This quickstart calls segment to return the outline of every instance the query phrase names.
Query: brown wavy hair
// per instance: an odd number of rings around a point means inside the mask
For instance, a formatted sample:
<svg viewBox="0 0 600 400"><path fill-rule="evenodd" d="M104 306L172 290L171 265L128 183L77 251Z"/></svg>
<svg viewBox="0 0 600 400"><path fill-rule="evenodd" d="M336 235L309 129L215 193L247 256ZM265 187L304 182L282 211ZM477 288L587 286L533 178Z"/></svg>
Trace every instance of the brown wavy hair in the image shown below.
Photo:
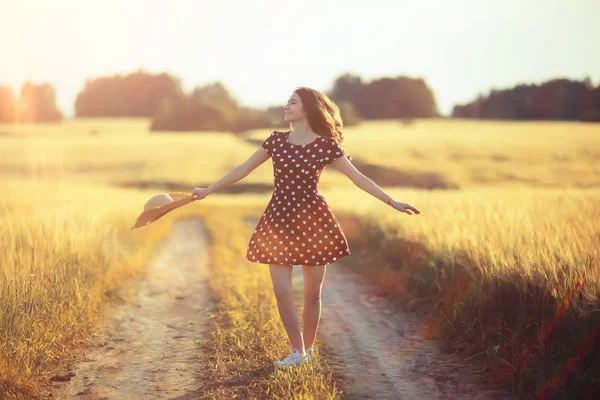
<svg viewBox="0 0 600 400"><path fill-rule="evenodd" d="M326 95L314 89L306 87L298 87L294 92L298 94L302 101L307 121L312 131L321 136L333 138L340 146L345 155L351 160L353 159L343 147L344 134L342 130L343 126L343 122L340 113L339 107ZM292 123L289 128L292 129Z"/></svg>

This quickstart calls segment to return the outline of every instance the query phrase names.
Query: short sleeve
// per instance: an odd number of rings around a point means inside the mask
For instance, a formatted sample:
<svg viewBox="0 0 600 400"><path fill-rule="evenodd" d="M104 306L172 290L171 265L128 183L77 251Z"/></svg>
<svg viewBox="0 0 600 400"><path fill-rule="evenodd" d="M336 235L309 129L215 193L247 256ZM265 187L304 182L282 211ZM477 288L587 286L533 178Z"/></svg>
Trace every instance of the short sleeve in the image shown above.
<svg viewBox="0 0 600 400"><path fill-rule="evenodd" d="M270 156L272 156L275 143L276 136L278 132L277 131L273 131L269 137L265 140L263 141L261 145L269 155Z"/></svg>
<svg viewBox="0 0 600 400"><path fill-rule="evenodd" d="M340 146L334 139L330 139L329 142L327 150L327 156L329 159L326 164L330 164L332 163L341 157L344 156L344 153Z"/></svg>

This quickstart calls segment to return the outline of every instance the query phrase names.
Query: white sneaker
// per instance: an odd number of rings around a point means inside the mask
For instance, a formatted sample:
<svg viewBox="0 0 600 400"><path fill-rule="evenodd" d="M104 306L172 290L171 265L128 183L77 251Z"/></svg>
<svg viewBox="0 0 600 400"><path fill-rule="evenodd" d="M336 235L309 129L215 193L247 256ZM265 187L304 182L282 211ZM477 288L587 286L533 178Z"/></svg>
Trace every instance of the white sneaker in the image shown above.
<svg viewBox="0 0 600 400"><path fill-rule="evenodd" d="M318 350L318 346L314 345L313 346L307 349L306 350L306 362L308 363L312 362L314 354L315 354L316 350Z"/></svg>
<svg viewBox="0 0 600 400"><path fill-rule="evenodd" d="M284 359L280 361L275 361L274 363L275 367L283 368L284 367L291 366L295 366L303 363L306 362L306 355L303 356L300 350L296 349L293 349L292 353Z"/></svg>

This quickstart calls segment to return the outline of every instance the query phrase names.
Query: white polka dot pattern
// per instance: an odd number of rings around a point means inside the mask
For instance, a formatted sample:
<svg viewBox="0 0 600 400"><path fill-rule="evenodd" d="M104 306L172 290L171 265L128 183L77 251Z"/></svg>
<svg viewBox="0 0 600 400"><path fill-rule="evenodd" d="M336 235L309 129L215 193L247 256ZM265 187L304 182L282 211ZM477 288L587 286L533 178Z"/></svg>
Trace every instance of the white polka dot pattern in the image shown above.
<svg viewBox="0 0 600 400"><path fill-rule="evenodd" d="M274 131L261 145L272 158L274 174L274 192L263 214L255 228L247 248L246 259L256 263L292 265L325 265L351 254L346 238L332 211L323 196L318 193L318 186L321 173L325 166L343 156L343 152L333 138L320 137L305 145L296 145L288 142L287 137L290 132L282 132Z"/></svg>

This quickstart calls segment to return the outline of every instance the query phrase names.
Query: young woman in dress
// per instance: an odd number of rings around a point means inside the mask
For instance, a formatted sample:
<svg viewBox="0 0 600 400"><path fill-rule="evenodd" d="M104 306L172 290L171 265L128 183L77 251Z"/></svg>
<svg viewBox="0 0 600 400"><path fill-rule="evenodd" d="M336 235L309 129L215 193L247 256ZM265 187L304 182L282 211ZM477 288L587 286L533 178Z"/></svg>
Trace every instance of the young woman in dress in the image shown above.
<svg viewBox="0 0 600 400"><path fill-rule="evenodd" d="M311 88L301 87L293 92L284 108L284 120L290 124L291 130L284 132L274 131L251 157L208 188L195 188L191 194L200 199L219 189L238 181L267 160L272 157L274 174L274 192L250 239L245 258L252 262L268 264L280 316L290 341L291 354L282 360L273 362L276 367L292 366L311 361L321 313L321 293L327 265L351 254L346 238L325 198L318 193L319 178L324 168L330 164L349 178L355 185L397 210L411 215L421 213L416 208L406 203L395 201L371 180L356 169L350 161L351 157L340 147L343 141L342 122L339 109L325 94ZM303 269L304 287L303 332L293 298L291 279L293 265L301 265Z"/></svg>

